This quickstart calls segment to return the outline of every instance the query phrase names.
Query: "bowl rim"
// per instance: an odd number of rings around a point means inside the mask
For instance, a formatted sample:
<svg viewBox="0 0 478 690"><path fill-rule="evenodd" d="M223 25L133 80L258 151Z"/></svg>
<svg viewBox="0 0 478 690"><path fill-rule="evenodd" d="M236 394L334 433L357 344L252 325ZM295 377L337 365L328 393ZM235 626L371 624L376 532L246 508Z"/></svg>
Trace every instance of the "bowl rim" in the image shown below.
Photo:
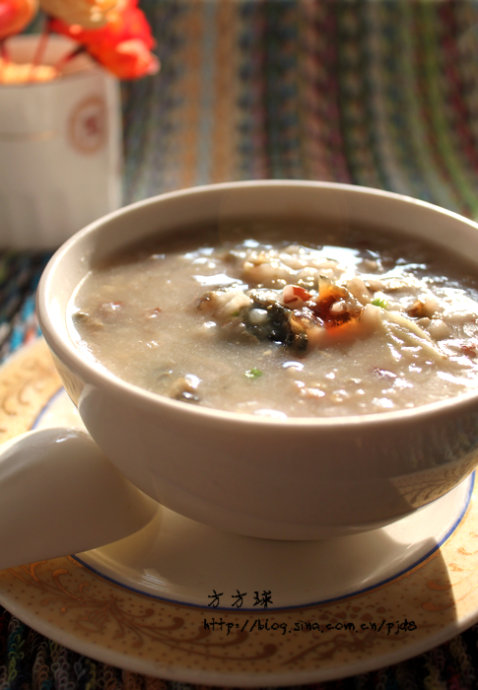
<svg viewBox="0 0 478 690"><path fill-rule="evenodd" d="M340 190L348 193L393 200L406 204L412 204L455 220L478 232L478 222L430 202L399 193L366 186L338 182L290 179L261 179L211 183L166 192L133 202L97 219L78 231L62 244L50 258L41 275L36 293L36 308L41 332L51 351L85 383L108 388L121 397L129 397L134 406L149 409L167 409L188 417L231 424L238 426L251 425L277 431L295 428L308 429L325 427L331 429L375 425L393 425L405 423L412 418L417 422L431 417L478 404L478 390L461 393L452 397L407 408L370 413L316 417L284 416L272 417L191 405L142 388L123 379L92 358L86 358L72 340L63 338L53 324L47 299L58 268L64 259L82 239L97 232L119 217L135 213L138 209L159 204L166 200L246 187L303 187Z"/></svg>

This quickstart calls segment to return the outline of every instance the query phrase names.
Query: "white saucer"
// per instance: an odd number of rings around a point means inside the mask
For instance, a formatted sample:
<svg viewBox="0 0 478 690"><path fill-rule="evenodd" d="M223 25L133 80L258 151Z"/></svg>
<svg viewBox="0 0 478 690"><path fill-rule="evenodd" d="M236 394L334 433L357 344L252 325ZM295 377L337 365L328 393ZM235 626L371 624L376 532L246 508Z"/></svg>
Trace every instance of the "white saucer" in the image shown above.
<svg viewBox="0 0 478 690"><path fill-rule="evenodd" d="M367 671L408 658L446 640L478 620L478 596L475 585L478 568L478 509L472 476L451 492L412 516L381 529L322 542L278 542L230 535L194 522L160 506L151 523L137 534L94 551L0 572L0 600L5 607L40 632L98 660L144 674L187 682L240 686L301 684L321 681ZM62 391L41 340L0 369L0 392L8 402L8 414L0 415L0 441L14 421L14 434L32 426L82 425L76 412Z"/></svg>
<svg viewBox="0 0 478 690"><path fill-rule="evenodd" d="M272 609L314 605L359 593L405 573L433 553L454 528L462 516L470 498L473 482L469 479L444 498L437 501L417 515L381 530L322 542L282 542L249 538L225 533L192 521L164 508L159 508L156 519L138 533L114 544L78 555L78 561L101 575L141 593L169 601L206 607L214 600L220 608L255 608L261 592L269 592L265 604ZM214 597L214 590L223 596ZM238 597L237 592L243 593L245 597Z"/></svg>

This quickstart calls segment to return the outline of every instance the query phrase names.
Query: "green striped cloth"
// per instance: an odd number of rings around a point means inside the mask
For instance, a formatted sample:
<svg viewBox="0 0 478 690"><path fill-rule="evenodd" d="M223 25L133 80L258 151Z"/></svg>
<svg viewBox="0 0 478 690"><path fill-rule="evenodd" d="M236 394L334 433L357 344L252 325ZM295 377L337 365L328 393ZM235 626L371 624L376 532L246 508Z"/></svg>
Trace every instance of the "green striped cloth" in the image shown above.
<svg viewBox="0 0 478 690"><path fill-rule="evenodd" d="M215 181L268 178L320 179L372 186L422 198L478 220L478 0L141 0L153 28L163 69L157 76L123 84L125 166L124 173L124 203L164 191ZM153 689L183 690L200 686L149 679L83 657L37 634L7 612L0 609L0 690ZM331 690L356 688L458 690L478 687L478 626L474 626L450 642L406 662L354 678L309 686ZM34 318L34 291L47 255L34 253L5 253L0 256L0 360L38 332Z"/></svg>

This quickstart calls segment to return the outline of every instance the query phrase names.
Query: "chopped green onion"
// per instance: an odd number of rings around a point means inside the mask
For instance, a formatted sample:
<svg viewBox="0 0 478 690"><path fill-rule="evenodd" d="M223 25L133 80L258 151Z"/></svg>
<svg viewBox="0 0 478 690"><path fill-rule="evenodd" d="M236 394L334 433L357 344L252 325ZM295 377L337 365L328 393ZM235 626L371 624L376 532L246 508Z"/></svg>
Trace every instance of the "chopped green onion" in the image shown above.
<svg viewBox="0 0 478 690"><path fill-rule="evenodd" d="M250 379L254 379L258 378L262 376L263 372L257 368L251 368L251 369L245 371L245 376Z"/></svg>
<svg viewBox="0 0 478 690"><path fill-rule="evenodd" d="M382 307L380 308L386 309L387 307L387 303L385 299L380 297L377 297L371 301L371 305L372 304L375 306Z"/></svg>

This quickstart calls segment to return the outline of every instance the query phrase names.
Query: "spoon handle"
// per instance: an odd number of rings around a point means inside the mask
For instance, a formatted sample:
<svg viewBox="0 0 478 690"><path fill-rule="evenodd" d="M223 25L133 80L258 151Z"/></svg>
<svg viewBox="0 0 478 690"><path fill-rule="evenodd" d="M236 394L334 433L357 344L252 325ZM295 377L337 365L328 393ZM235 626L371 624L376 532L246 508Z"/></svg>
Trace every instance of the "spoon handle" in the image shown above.
<svg viewBox="0 0 478 690"><path fill-rule="evenodd" d="M0 446L0 569L88 550L127 536L145 526L156 514L159 506L122 476L84 431L61 428L49 428L26 433Z"/></svg>

